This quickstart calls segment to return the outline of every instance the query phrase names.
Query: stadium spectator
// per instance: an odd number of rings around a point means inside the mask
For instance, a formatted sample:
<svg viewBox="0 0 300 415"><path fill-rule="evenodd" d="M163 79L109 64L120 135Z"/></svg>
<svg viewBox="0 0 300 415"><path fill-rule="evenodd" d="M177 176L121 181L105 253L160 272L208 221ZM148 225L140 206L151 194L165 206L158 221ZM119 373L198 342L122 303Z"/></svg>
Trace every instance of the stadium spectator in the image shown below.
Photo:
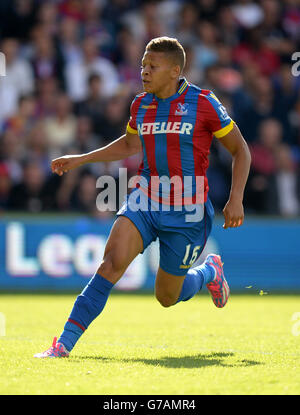
<svg viewBox="0 0 300 415"><path fill-rule="evenodd" d="M263 41L263 32L261 28L256 27L256 28L248 30L245 34L245 40L241 43L236 46L233 51L233 60L235 64L242 68L250 64L255 62L261 74L266 76L270 76L278 70L280 66L280 59L278 55Z"/></svg>
<svg viewBox="0 0 300 415"><path fill-rule="evenodd" d="M7 209L8 205L9 195L10 197L10 192L12 184L10 177L8 168L7 167L3 161L1 164L0 162L0 212L3 210Z"/></svg>
<svg viewBox="0 0 300 415"><path fill-rule="evenodd" d="M56 190L53 194L55 195L53 199L56 207L61 211L65 211L72 210L71 201L71 197L78 182L80 174L80 169L75 169L69 173L71 175L66 175L62 178L58 177L59 181L55 181L57 182L53 184L56 185Z"/></svg>
<svg viewBox="0 0 300 415"><path fill-rule="evenodd" d="M1 1L0 14L0 19L1 23L0 28L0 34L1 38L15 38L22 42L26 42L28 40L32 26L36 23L36 5L34 0L17 0L13 1L8 0L4 1Z"/></svg>
<svg viewBox="0 0 300 415"><path fill-rule="evenodd" d="M53 40L50 36L46 36L41 30L41 26L39 26L34 29L33 34L33 55L31 61L35 77L36 81L37 80L55 77L59 83L62 88L64 84L64 62L59 52L56 48Z"/></svg>
<svg viewBox="0 0 300 415"><path fill-rule="evenodd" d="M232 8L228 5L224 5L219 11L217 16L217 20L219 28L220 37L223 43L231 47L233 47L239 43L240 33L240 29L233 13Z"/></svg>
<svg viewBox="0 0 300 415"><path fill-rule="evenodd" d="M93 133L92 124L91 118L82 115L77 118L77 123L76 128L75 139L73 144L74 152L79 153L86 153L94 150L102 145L102 141L99 136L97 136Z"/></svg>
<svg viewBox="0 0 300 415"><path fill-rule="evenodd" d="M24 165L23 179L20 183L13 186L10 195L8 202L8 208L13 210L26 211L33 213L37 213L53 208L53 200L52 196L49 192L44 172L39 163L35 161L29 160Z"/></svg>
<svg viewBox="0 0 300 415"><path fill-rule="evenodd" d="M120 82L123 84L126 89L128 96L134 96L140 92L141 88L140 66L136 64L141 58L143 53L143 45L140 41L136 41L132 36L122 45L122 62L118 65L118 69L120 78Z"/></svg>
<svg viewBox="0 0 300 415"><path fill-rule="evenodd" d="M263 11L260 5L251 0L238 0L232 7L233 15L234 13L235 18L239 25L245 28L255 28L258 24L262 22L264 15Z"/></svg>
<svg viewBox="0 0 300 415"><path fill-rule="evenodd" d="M253 209L257 212L261 213L269 211L268 201L269 183L270 178L275 174L277 169L275 155L278 145L282 143L283 133L281 124L276 120L271 118L262 122L259 129L259 135L257 141L249 146L252 158L252 165L247 186L247 205L249 209Z"/></svg>
<svg viewBox="0 0 300 415"><path fill-rule="evenodd" d="M121 20L124 15L131 10L132 10L136 9L137 5L137 1L135 0L110 0L105 3L104 6L102 15L104 20L111 22L113 22L114 26L120 26L121 24Z"/></svg>
<svg viewBox="0 0 300 415"><path fill-rule="evenodd" d="M18 102L18 110L10 117L5 120L3 124L3 130L10 129L18 135L22 139L30 130L33 126L36 118L36 101L34 96L32 94L28 95L20 96Z"/></svg>
<svg viewBox="0 0 300 415"><path fill-rule="evenodd" d="M286 144L283 143L276 147L275 154L276 172L271 178L268 187L268 213L275 214L279 214L285 217L294 217L300 214L300 176L299 169L293 159L291 148Z"/></svg>
<svg viewBox="0 0 300 415"><path fill-rule="evenodd" d="M19 53L19 42L13 38L4 38L1 43L1 52L4 54L6 62L6 72L5 76L0 77L0 99L1 103L0 110L0 127L5 118L13 115L17 111L19 98L23 95L32 93L34 90L34 77L30 63L21 57Z"/></svg>
<svg viewBox="0 0 300 415"><path fill-rule="evenodd" d="M63 58L65 62L70 62L68 63L76 62L80 61L82 53L80 46L80 27L78 23L75 19L68 17L64 17L59 24L59 40L58 47Z"/></svg>
<svg viewBox="0 0 300 415"><path fill-rule="evenodd" d="M93 129L96 134L100 134L102 120L107 98L103 97L101 85L102 83L100 75L95 73L95 74L92 73L88 79L88 93L87 97L83 100L75 103L74 107L74 111L76 115L81 116L86 116L90 118L93 125Z"/></svg>
<svg viewBox="0 0 300 415"><path fill-rule="evenodd" d="M284 9L282 17L282 24L284 28L290 37L292 39L299 43L300 31L300 13L299 4L298 0L284 0Z"/></svg>
<svg viewBox="0 0 300 415"><path fill-rule="evenodd" d="M82 35L84 38L93 37L95 40L99 50L103 56L112 59L114 54L115 44L115 30L113 23L109 20L104 20L102 17L103 5L97 0L90 0L82 3L83 22L82 29Z"/></svg>
<svg viewBox="0 0 300 415"><path fill-rule="evenodd" d="M280 121L283 126L284 130L284 135L285 141L292 145L296 143L297 139L292 129L291 120L292 112L295 107L300 95L299 93L300 89L300 85L299 80L291 76L290 68L289 64L283 63L274 80L273 87L276 98L274 101L274 116Z"/></svg>
<svg viewBox="0 0 300 415"><path fill-rule="evenodd" d="M282 23L281 18L283 10L283 5L276 0L263 0L262 3L262 7L264 11L264 17L263 21L261 25L262 32L262 36L265 44L276 53L280 56L282 62L289 62L291 55L296 48L296 45L293 38L289 37Z"/></svg>
<svg viewBox="0 0 300 415"><path fill-rule="evenodd" d="M248 105L236 109L236 122L240 122L240 129L245 134L245 138L249 143L253 142L258 134L258 130L261 123L268 118L275 117L274 106L275 99L273 86L270 78L257 74L255 78L250 79L249 89L252 88L249 92L249 100L245 97ZM252 74L256 74L255 70Z"/></svg>
<svg viewBox="0 0 300 415"><path fill-rule="evenodd" d="M74 191L71 197L71 209L75 211L79 211L87 213L92 213L95 209L97 193L98 193L96 186L96 178L91 174L85 173L80 177L79 182Z"/></svg>
<svg viewBox="0 0 300 415"><path fill-rule="evenodd" d="M290 115L290 120L291 126L293 133L294 138L295 136L295 145L293 146L293 150L298 161L299 164L300 160L300 100L299 98L295 105L295 107L291 110Z"/></svg>
<svg viewBox="0 0 300 415"><path fill-rule="evenodd" d="M39 118L42 118L54 115L56 108L56 103L57 95L59 91L58 80L54 77L48 77L48 78L37 80L36 85L36 95L37 107L36 111Z"/></svg>
<svg viewBox="0 0 300 415"><path fill-rule="evenodd" d="M53 38L58 32L59 27L58 26L58 7L56 3L57 2L48 1L44 2L41 2L37 15L37 23L41 25L44 29L44 33L48 35L49 37Z"/></svg>
<svg viewBox="0 0 300 415"><path fill-rule="evenodd" d="M125 129L128 121L128 103L124 99L123 95L119 93L111 97L106 103L101 125L99 125L99 132L103 139L105 143L110 142L119 136L120 132L122 133Z"/></svg>
<svg viewBox="0 0 300 415"><path fill-rule="evenodd" d="M26 141L25 152L25 159L32 160L38 162L42 169L45 176L50 175L51 171L50 166L51 158L50 160L49 148L46 131L45 124L43 120L38 120L31 129L27 136L25 137Z"/></svg>
<svg viewBox="0 0 300 415"><path fill-rule="evenodd" d="M200 69L204 71L207 67L211 66L216 63L218 59L217 50L218 33L215 25L207 21L203 21L199 20L197 25L196 32L198 36L195 47L195 57L197 65Z"/></svg>
<svg viewBox="0 0 300 415"><path fill-rule="evenodd" d="M60 93L57 97L56 102L56 106L54 115L50 116L45 119L45 129L49 146L50 157L54 158L59 156L70 147L73 142L74 142L76 129L76 119L72 112L72 104L68 96L64 93Z"/></svg>
<svg viewBox="0 0 300 415"><path fill-rule="evenodd" d="M1 135L0 148L0 159L5 162L5 164L9 172L9 175L13 183L19 183L22 179L23 173L23 169L21 163L25 156L25 141L20 139L16 133L12 129L8 129Z"/></svg>
<svg viewBox="0 0 300 415"><path fill-rule="evenodd" d="M107 144L122 135L126 128L128 120L128 103L122 94L117 94L109 99L106 104L104 114L99 125L99 133L101 137L102 146ZM92 165L92 171L94 175L98 177L106 174L115 178L117 187L119 182L119 170L124 164L123 160L106 163L99 163Z"/></svg>
<svg viewBox="0 0 300 415"><path fill-rule="evenodd" d="M199 18L204 20L207 21L213 21L220 7L220 2L217 0L195 0L192 2L194 2L196 6L199 11Z"/></svg>
<svg viewBox="0 0 300 415"><path fill-rule="evenodd" d="M192 45L193 44L188 43L183 45L186 53L186 64L184 69L183 74L191 83L200 84L203 79L203 71L198 66L196 62L195 53L195 51Z"/></svg>
<svg viewBox="0 0 300 415"><path fill-rule="evenodd" d="M62 0L59 4L58 11L59 9L59 14L62 18L67 17L69 17L76 20L76 21L81 22L83 21L82 2L81 0Z"/></svg>
<svg viewBox="0 0 300 415"><path fill-rule="evenodd" d="M162 18L159 13L157 0L151 0L147 1L141 3L140 7L133 8L128 11L122 16L120 20L122 25L123 25L129 29L137 41L141 41L145 44L153 38L160 36L164 33Z"/></svg>
<svg viewBox="0 0 300 415"><path fill-rule="evenodd" d="M195 44L196 38L195 30L198 20L198 12L197 8L194 4L190 3L183 3L179 15L179 19L174 30L174 36L176 36L181 43L186 44Z"/></svg>
<svg viewBox="0 0 300 415"><path fill-rule="evenodd" d="M119 79L117 70L111 61L99 55L99 49L96 40L92 37L88 37L83 40L82 46L83 56L79 62L67 62L66 66L65 75L67 91L71 99L77 102L86 98L88 93L88 78L91 73L98 73L102 80L102 91L105 96L112 96L117 90L119 86Z"/></svg>

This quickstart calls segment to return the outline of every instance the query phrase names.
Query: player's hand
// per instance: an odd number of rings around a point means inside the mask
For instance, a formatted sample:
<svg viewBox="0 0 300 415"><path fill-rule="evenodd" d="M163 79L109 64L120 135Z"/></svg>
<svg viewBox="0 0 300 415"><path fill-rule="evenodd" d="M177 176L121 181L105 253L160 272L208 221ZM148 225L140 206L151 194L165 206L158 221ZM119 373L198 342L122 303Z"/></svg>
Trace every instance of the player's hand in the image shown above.
<svg viewBox="0 0 300 415"><path fill-rule="evenodd" d="M226 204L223 210L223 213L225 221L222 228L226 229L230 227L238 227L242 225L244 220L244 210L242 202L242 200L238 199L230 198Z"/></svg>
<svg viewBox="0 0 300 415"><path fill-rule="evenodd" d="M82 156L78 155L65 155L67 156L60 157L53 160L52 160L51 164L51 168L52 172L57 174L60 176L72 169L76 168L80 166L85 163L84 162Z"/></svg>

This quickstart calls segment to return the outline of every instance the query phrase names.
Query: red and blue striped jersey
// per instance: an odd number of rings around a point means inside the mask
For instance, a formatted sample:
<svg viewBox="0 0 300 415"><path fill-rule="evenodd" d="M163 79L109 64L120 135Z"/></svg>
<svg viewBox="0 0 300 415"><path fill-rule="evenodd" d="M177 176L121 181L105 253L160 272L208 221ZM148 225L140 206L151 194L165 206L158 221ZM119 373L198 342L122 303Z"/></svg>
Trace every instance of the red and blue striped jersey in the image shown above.
<svg viewBox="0 0 300 415"><path fill-rule="evenodd" d="M182 186L179 190L176 186L171 187L169 193L169 203L175 205L180 198L180 204L188 199L193 203L199 200L196 196L200 189L197 183L202 183L201 187L203 191L202 203L207 200L208 186L206 173L209 163L208 157L213 136L220 138L224 136L232 129L234 124L221 103L212 91L202 89L188 82L183 77L176 94L165 99L161 99L150 93L143 93L136 96L131 105L131 114L127 128L130 133L138 134L142 143L143 159L138 174L148 183L147 190L149 197L153 197L151 190L151 181L155 177L171 179L176 176L181 179ZM162 201L165 196L159 189L158 200ZM202 179L197 182L197 177Z"/></svg>

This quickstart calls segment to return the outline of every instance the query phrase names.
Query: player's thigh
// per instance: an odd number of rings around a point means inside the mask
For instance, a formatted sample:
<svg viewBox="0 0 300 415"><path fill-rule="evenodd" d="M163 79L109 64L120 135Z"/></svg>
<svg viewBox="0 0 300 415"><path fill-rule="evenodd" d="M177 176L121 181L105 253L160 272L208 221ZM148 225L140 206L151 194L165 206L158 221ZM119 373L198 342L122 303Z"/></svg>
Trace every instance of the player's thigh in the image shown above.
<svg viewBox="0 0 300 415"><path fill-rule="evenodd" d="M108 238L105 249L102 262L97 272L113 283L116 283L121 277L129 265L138 254L143 251L143 241L140 233L131 220L124 216L120 216L116 220L113 225Z"/></svg>
<svg viewBox="0 0 300 415"><path fill-rule="evenodd" d="M156 277L155 284L155 294L157 299L163 306L168 307L176 303L181 291L185 276L186 275L180 276L172 274L165 271L159 267Z"/></svg>

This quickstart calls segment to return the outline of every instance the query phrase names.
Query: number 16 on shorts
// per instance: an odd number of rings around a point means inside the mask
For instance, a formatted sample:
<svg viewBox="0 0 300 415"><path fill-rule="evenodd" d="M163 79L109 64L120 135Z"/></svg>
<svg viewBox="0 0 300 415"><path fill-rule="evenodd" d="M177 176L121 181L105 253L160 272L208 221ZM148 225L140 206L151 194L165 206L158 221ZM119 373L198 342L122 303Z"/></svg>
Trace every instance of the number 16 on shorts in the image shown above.
<svg viewBox="0 0 300 415"><path fill-rule="evenodd" d="M180 268L190 268L194 262L195 262L199 255L199 251L201 247L200 245L195 246L192 252L191 251L191 244L187 244L189 245L186 245L186 248L184 257L182 261L182 265L180 265Z"/></svg>

